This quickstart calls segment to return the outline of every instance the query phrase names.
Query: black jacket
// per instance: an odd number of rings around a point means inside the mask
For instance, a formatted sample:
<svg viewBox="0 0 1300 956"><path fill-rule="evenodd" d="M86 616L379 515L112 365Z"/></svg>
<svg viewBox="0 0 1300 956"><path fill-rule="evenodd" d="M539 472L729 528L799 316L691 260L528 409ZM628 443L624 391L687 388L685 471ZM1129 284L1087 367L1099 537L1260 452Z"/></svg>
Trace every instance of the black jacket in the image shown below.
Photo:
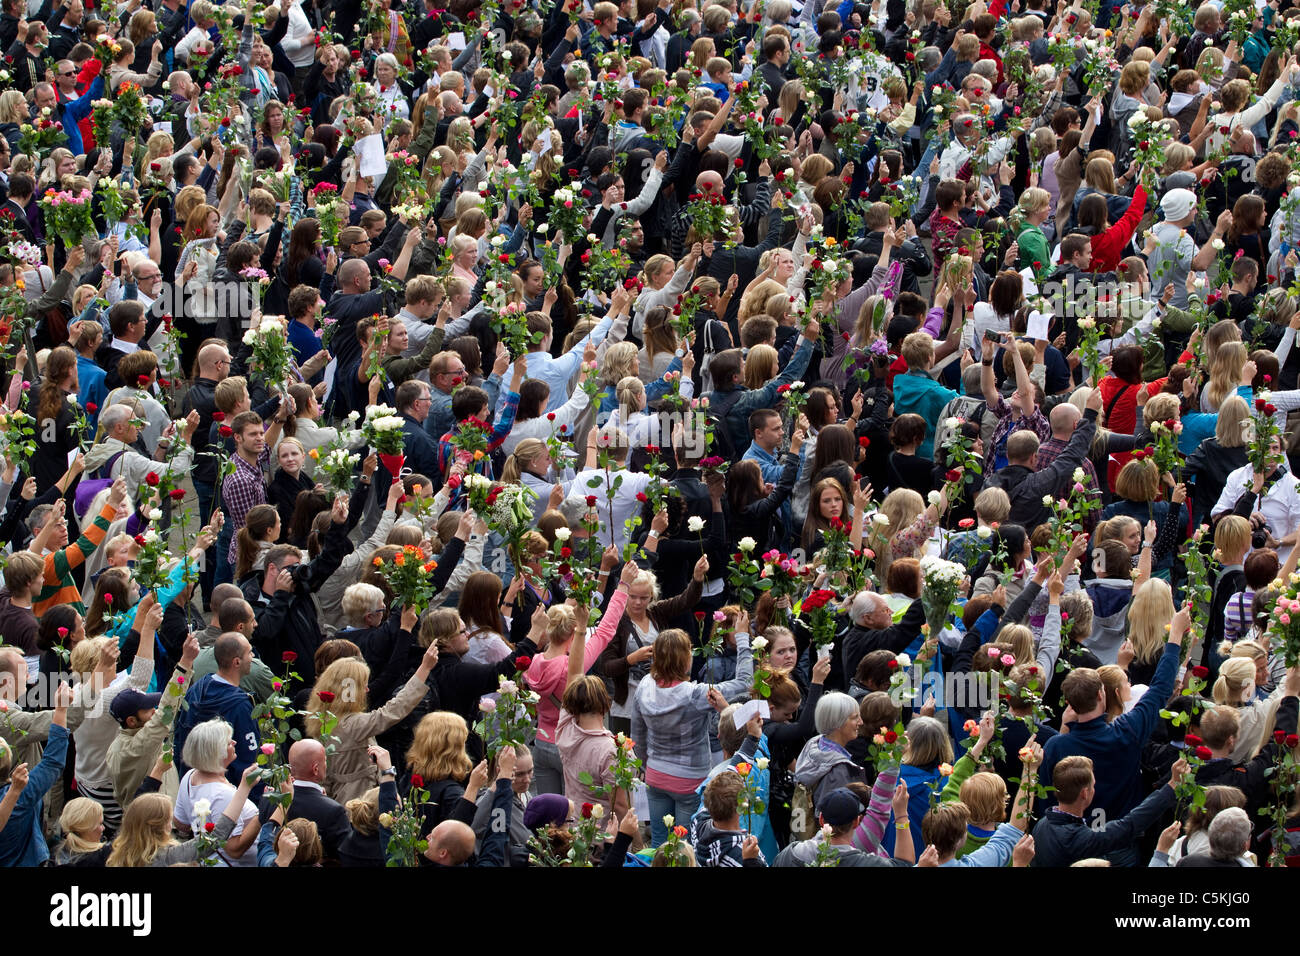
<svg viewBox="0 0 1300 956"><path fill-rule="evenodd" d="M1229 758L1211 759L1198 767L1195 781L1202 786L1222 785L1234 787L1242 791L1246 798L1246 811L1257 831L1266 825L1258 811L1271 799L1273 783L1269 773L1276 765L1278 745L1271 736L1255 758L1242 764L1233 764ZM1295 734L1297 727L1297 697L1287 696L1279 702L1276 714L1275 728L1287 734Z"/></svg>
<svg viewBox="0 0 1300 956"><path fill-rule="evenodd" d="M215 456L209 453L209 436L213 423L213 413L217 410L215 402L215 389L218 382L200 377L196 379L186 392L182 405L181 414L188 415L189 411L198 409L200 419L192 440L194 459L192 478L196 483L215 484L217 472L217 464Z"/></svg>
<svg viewBox="0 0 1300 956"><path fill-rule="evenodd" d="M901 262L903 266L900 286L901 290L920 294L919 277L930 276L933 267L931 257L917 240L908 240L893 250L892 258ZM872 231L852 244L854 249L878 258L881 254L883 233Z"/></svg>
<svg viewBox="0 0 1300 956"><path fill-rule="evenodd" d="M1057 498L1061 489L1069 480L1075 468L1081 465L1086 458L1095 432L1098 413L1089 408L1075 430L1067 446L1047 468L1036 471L1022 465L1010 465L985 479L985 487L1001 487L1010 497L1011 508L1007 521L1031 530L1049 519L1051 511L1041 502L1045 494Z"/></svg>
<svg viewBox="0 0 1300 956"><path fill-rule="evenodd" d="M1167 811L1173 809L1175 794L1171 786L1162 786L1123 818L1107 822L1105 829L1095 830L1079 817L1051 808L1033 829L1035 852L1031 865L1035 867L1067 867L1080 860L1105 856L1115 851L1132 847L1140 836Z"/></svg>
<svg viewBox="0 0 1300 956"><path fill-rule="evenodd" d="M338 860L340 848L352 833L352 826L343 806L314 787L295 782L292 793L292 802L287 812L287 819L304 818L315 822L322 842L325 860ZM261 822L266 822L276 805L264 797L261 809Z"/></svg>
<svg viewBox="0 0 1300 956"><path fill-rule="evenodd" d="M852 679L862 658L873 650L884 649L897 654L906 649L918 636L925 621L925 613L922 600L912 601L900 622L882 630L871 630L850 625L842 640L842 659L846 681Z"/></svg>

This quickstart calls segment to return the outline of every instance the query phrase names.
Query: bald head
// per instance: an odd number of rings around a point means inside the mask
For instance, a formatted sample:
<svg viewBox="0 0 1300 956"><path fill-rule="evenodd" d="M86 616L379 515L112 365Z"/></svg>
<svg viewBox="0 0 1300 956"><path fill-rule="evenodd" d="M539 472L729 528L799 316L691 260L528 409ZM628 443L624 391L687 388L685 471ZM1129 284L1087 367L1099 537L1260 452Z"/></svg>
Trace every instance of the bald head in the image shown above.
<svg viewBox="0 0 1300 956"><path fill-rule="evenodd" d="M214 586L210 602L214 623L218 623L221 606L226 602L233 599L243 600L243 594L239 587L231 583L222 583Z"/></svg>
<svg viewBox="0 0 1300 956"><path fill-rule="evenodd" d="M224 345L213 343L201 348L197 357L200 377L214 381L220 381L228 376L230 364L230 358L229 351Z"/></svg>
<svg viewBox="0 0 1300 956"><path fill-rule="evenodd" d="M696 185L697 192L712 191L721 191L723 181L721 175L713 171L706 171L701 173L697 176ZM710 189L705 189L706 184Z"/></svg>
<svg viewBox="0 0 1300 956"><path fill-rule="evenodd" d="M1072 404L1065 402L1054 407L1049 414L1049 421L1052 432L1054 438L1063 439L1068 439L1073 432L1082 415L1080 411Z"/></svg>
<svg viewBox="0 0 1300 956"><path fill-rule="evenodd" d="M300 739L289 748L288 761L291 772L295 779L319 783L325 781L327 760L325 747L318 741L310 739Z"/></svg>
<svg viewBox="0 0 1300 956"><path fill-rule="evenodd" d="M345 261L339 268L339 283L343 289L351 292L368 291L370 284L370 267L364 259L354 258Z"/></svg>
<svg viewBox="0 0 1300 956"><path fill-rule="evenodd" d="M459 866L473 854L475 843L474 831L465 823L453 820L447 820L436 826L431 832L428 842L427 856L434 862L446 866Z"/></svg>

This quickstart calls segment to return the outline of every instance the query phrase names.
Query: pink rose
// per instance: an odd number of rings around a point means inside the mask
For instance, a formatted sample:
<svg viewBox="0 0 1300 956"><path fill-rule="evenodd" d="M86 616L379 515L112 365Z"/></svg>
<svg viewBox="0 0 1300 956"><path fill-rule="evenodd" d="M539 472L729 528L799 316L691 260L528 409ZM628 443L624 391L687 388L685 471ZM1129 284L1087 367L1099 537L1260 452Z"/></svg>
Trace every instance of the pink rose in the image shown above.
<svg viewBox="0 0 1300 956"><path fill-rule="evenodd" d="M261 745L261 752L265 755L269 757L275 753L275 745L270 743L265 743Z"/></svg>

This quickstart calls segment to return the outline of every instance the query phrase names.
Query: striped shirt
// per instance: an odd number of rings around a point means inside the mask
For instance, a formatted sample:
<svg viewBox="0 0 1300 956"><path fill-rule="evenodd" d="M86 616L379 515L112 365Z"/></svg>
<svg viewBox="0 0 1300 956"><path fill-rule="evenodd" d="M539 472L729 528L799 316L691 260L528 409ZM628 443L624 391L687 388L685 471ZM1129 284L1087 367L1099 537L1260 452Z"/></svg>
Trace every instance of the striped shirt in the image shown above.
<svg viewBox="0 0 1300 956"><path fill-rule="evenodd" d="M116 515L116 509L111 505L105 504L100 513L76 541L63 549L45 555L41 590L33 603L33 611L38 619L51 607L58 604L67 604L83 615L87 612L75 583L72 574L103 541Z"/></svg>

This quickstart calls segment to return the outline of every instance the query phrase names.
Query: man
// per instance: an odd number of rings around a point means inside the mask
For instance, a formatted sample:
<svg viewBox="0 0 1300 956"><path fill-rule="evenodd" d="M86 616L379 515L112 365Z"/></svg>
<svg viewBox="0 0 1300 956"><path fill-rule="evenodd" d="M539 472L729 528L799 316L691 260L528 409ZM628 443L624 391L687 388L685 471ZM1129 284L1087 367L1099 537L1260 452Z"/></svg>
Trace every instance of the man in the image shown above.
<svg viewBox="0 0 1300 956"><path fill-rule="evenodd" d="M1230 868L1254 866L1247 855L1250 850L1252 830L1251 820L1246 811L1238 807L1228 807L1218 813L1211 822L1208 830L1209 842L1209 853L1191 854L1180 859L1176 866L1191 868Z"/></svg>
<svg viewBox="0 0 1300 956"><path fill-rule="evenodd" d="M54 697L54 707L48 741L39 763L27 776L26 765L15 766L15 753L5 744L0 744L0 804L9 808L4 828L0 830L0 864L7 867L22 866L40 866L50 858L44 831L44 797L61 778L66 760L70 734L67 723L72 691L67 684L61 682Z"/></svg>
<svg viewBox="0 0 1300 956"><path fill-rule="evenodd" d="M805 867L814 865L820 847L825 843L831 847L838 861L835 865L842 867L887 867L906 863L896 863L877 854L863 851L853 846L853 835L866 813L862 803L852 790L842 787L832 791L824 797L818 813L819 825L831 828L829 837L819 834L811 840L792 842L775 857L772 867ZM908 841L900 841L898 845L910 851L912 844ZM906 795L906 790L901 788L897 792ZM902 812L906 815L905 800Z"/></svg>
<svg viewBox="0 0 1300 956"><path fill-rule="evenodd" d="M1048 416L1051 431L1049 438L1041 443L1034 462L1034 471L1041 471L1047 468L1066 450L1078 427L1083 415L1076 406L1068 402L1064 402L1053 407ZM1093 464L1090 458L1085 457L1080 465L1087 480L1082 483L1092 491L1099 494L1101 486Z"/></svg>
<svg viewBox="0 0 1300 956"><path fill-rule="evenodd" d="M101 346L95 360L106 370L105 386L111 390L124 384L117 371L118 364L123 356L139 350L147 332L147 317L144 304L137 300L123 300L110 308L109 321L112 337Z"/></svg>
<svg viewBox="0 0 1300 956"><path fill-rule="evenodd" d="M844 684L854 677L861 659L874 650L887 650L896 654L901 653L919 637L925 621L925 611L921 599L913 600L899 621L895 623L890 605L883 595L872 591L862 591L856 595L849 609L850 625L840 639Z"/></svg>
<svg viewBox="0 0 1300 956"><path fill-rule="evenodd" d="M781 89L787 80L785 73L791 55L789 40L784 36L774 33L764 37L762 52L764 62L758 67L758 71L762 76L767 85L766 94L770 103L778 102Z"/></svg>
<svg viewBox="0 0 1300 956"><path fill-rule="evenodd" d="M1002 488L1007 494L1011 505L1008 521L1032 529L1047 521L1051 512L1044 500L1059 498L1064 489L1072 480L1074 469L1081 466L1086 459L1090 448L1102 402L1100 389L1093 389L1088 398L1083 419L1075 428L1065 449L1054 458L1046 469L1036 471L1034 467L1039 449L1039 438L1034 432L1027 430L1014 431L1006 441L1007 466L986 478L985 486Z"/></svg>
<svg viewBox="0 0 1300 956"><path fill-rule="evenodd" d="M224 553L219 549L215 583L221 583L229 578L236 561L236 543L233 537L245 524L248 511L255 505L267 503L265 472L270 460L270 448L277 442L286 413L283 407L273 419L269 428L264 429L262 417L255 412L247 411L237 414L230 423L235 443L235 471L225 479L222 486L222 500L227 516L223 530L228 527L231 538L229 547Z"/></svg>
<svg viewBox="0 0 1300 956"><path fill-rule="evenodd" d="M1256 472L1250 463L1232 471L1227 478L1220 496L1212 511L1215 522L1225 514L1236 514L1250 521L1253 529L1265 532L1265 546L1277 550L1279 561L1285 563L1300 534L1300 481L1289 471L1279 439L1275 437L1270 447L1271 458L1267 473Z"/></svg>
<svg viewBox="0 0 1300 956"><path fill-rule="evenodd" d="M265 573L246 582L243 588L245 598L254 608L258 618L255 633L259 654L265 661L280 662L288 651L294 654L294 669L301 681L310 686L316 678L313 657L324 637L312 595L336 571L351 547L348 537L348 495L339 495L335 499L331 513L331 523L324 537L321 553L305 566L298 548L288 545L276 545L267 552Z"/></svg>
<svg viewBox="0 0 1300 956"><path fill-rule="evenodd" d="M451 431L439 437L437 451L437 470L429 474L446 475L457 460L465 465L467 472L477 472L491 477L493 469L491 454L501 446L512 428L520 399L519 390L524 378L525 356L520 355L514 362L512 376L504 402L496 417L495 423L490 422L492 406L489 395L482 389L471 386L460 389L452 399L453 430L479 427L463 423L472 418L491 426L491 430L481 436L486 444L486 456L477 462L453 446Z"/></svg>
<svg viewBox="0 0 1300 956"><path fill-rule="evenodd" d="M325 748L318 740L302 739L291 744L288 753L288 762L293 782L292 801L287 814L290 819L301 818L310 820L316 824L326 860L337 860L340 845L353 831L345 808L325 794L323 784L326 778L327 756ZM275 805L264 795L262 803L263 823Z"/></svg>
<svg viewBox="0 0 1300 956"><path fill-rule="evenodd" d="M5 643L19 649L25 657L38 657L42 649L37 645L38 622L32 608L34 593L41 586L44 570L44 561L40 556L30 551L19 551L10 556L4 570L4 587L0 589L0 632L4 637Z"/></svg>
<svg viewBox="0 0 1300 956"><path fill-rule="evenodd" d="M299 284L290 291L287 302L287 313L290 319L287 335L289 343L294 352L295 360L301 365L321 350L322 346L316 328L324 304L317 288Z"/></svg>
<svg viewBox="0 0 1300 956"><path fill-rule="evenodd" d="M34 197L35 183L31 176L25 173L15 173L9 177L7 199L0 207L0 216L10 220L23 238L32 243L37 241L26 211Z"/></svg>
<svg viewBox="0 0 1300 956"><path fill-rule="evenodd" d="M741 459L757 461L765 483L775 485L780 482L785 466L777 453L785 437L783 416L769 408L761 408L750 414L748 425L752 440ZM802 447L791 450L802 464Z"/></svg>
<svg viewBox="0 0 1300 956"><path fill-rule="evenodd" d="M1190 622L1190 606L1184 606L1175 614L1168 639L1148 689L1129 712L1108 723L1106 687L1094 669L1074 668L1061 685L1068 706L1062 716L1062 728L1070 729L1048 740L1044 750L1043 774L1053 774L1056 764L1070 755L1090 757L1090 771L1095 774L1095 791L1079 809L1078 817L1091 806L1088 825L1103 831L1110 823L1127 815L1142 799L1139 766L1143 746L1150 737L1161 709L1172 694L1179 662L1179 651ZM1113 865L1135 865L1137 861L1133 846L1118 843L1110 857Z"/></svg>
<svg viewBox="0 0 1300 956"><path fill-rule="evenodd" d="M201 521L206 522L212 505L217 474L217 460L215 455L209 452L211 433L216 410L215 389L230 373L231 355L226 346L214 343L200 349L197 356L198 376L185 394L181 410L184 415L196 409L199 413L199 424L196 430L197 441L193 443L194 465L192 480L199 500Z"/></svg>
<svg viewBox="0 0 1300 956"><path fill-rule="evenodd" d="M182 446L167 463L148 458L135 449L140 436L140 426L146 422L137 416L132 406L125 404L112 404L100 414L100 427L105 437L90 448L86 455L86 469L89 476L101 478L125 478L130 488L141 488L158 482L148 480L149 475L155 475L157 479L180 479L190 470L192 458L190 443L199 422L199 412L192 410L187 417L184 428L179 436L172 436L171 440L181 442Z"/></svg>
<svg viewBox="0 0 1300 956"><path fill-rule="evenodd" d="M44 57L48 39L48 29L44 23L23 21L19 25L17 37L5 53L5 58L10 70L14 87L26 95L45 75Z"/></svg>
<svg viewBox="0 0 1300 956"><path fill-rule="evenodd" d="M550 387L550 396L545 411L557 411L570 397L569 383L577 373L588 343L598 345L603 342L613 322L613 316L624 313L630 300L629 292L619 287L613 291L611 309L591 331L557 359L550 355L553 332L550 318L542 312L529 312L526 319L530 336L537 339L527 351L527 378L543 380Z"/></svg>
<svg viewBox="0 0 1300 956"><path fill-rule="evenodd" d="M253 660L252 646L244 634L230 633L219 637L213 648L217 671L191 683L185 697L185 706L176 721L174 747L178 772L183 774L186 768L180 759L189 733L198 724L211 719L222 719L231 725L236 751L235 759L227 768L227 778L233 783L241 778L244 770L255 762L260 749L260 729L253 715L253 701L249 694L240 688L240 681L250 673Z"/></svg>
<svg viewBox="0 0 1300 956"><path fill-rule="evenodd" d="M216 586L222 590L220 603L214 588L213 601L212 626L199 633L201 649L192 669L192 680L196 682L219 670L215 650L216 642L222 634L240 634L250 641L256 628L256 617L252 608L235 585L229 583ZM256 703L265 703L271 696L276 676L262 659L253 656L248 672L240 677L239 688L251 695ZM205 644L204 637L210 630L219 628L218 633Z"/></svg>
<svg viewBox="0 0 1300 956"><path fill-rule="evenodd" d="M1090 826L1085 817L1096 796L1096 779L1093 772L1093 761L1086 756L1069 756L1055 765L1052 778L1058 805L1050 808L1034 827L1037 852L1033 865L1043 867L1067 867L1081 860L1104 857L1113 861L1118 857L1136 860L1136 840L1175 805L1175 788L1189 768L1186 760L1181 758L1174 764L1170 778L1165 784L1120 818L1110 820L1102 829Z"/></svg>
<svg viewBox="0 0 1300 956"><path fill-rule="evenodd" d="M780 375L758 389L744 390L741 380L743 361L740 349L729 349L714 356L709 368L716 389L709 397L709 413L724 425L719 431L725 433L725 451L720 448L719 453L729 457L738 456L748 444L745 440L750 414L756 409L772 407L778 401L780 386L797 381L807 368L822 329L816 320L811 320L803 331L803 338L793 356Z"/></svg>
<svg viewBox="0 0 1300 956"><path fill-rule="evenodd" d="M903 269L899 290L920 294L918 278L931 275L933 265L929 256L919 242L913 238L904 240L898 245L894 245L891 250L892 257L903 264ZM854 243L853 248L872 256L880 257L887 230L893 226L893 216L889 203L875 202L865 210L864 223L868 231L865 236Z"/></svg>
<svg viewBox="0 0 1300 956"><path fill-rule="evenodd" d="M1196 781L1201 786L1232 786L1244 793L1248 817L1264 826L1259 811L1269 803L1273 794L1273 776L1279 752L1289 736L1293 738L1297 731L1297 695L1300 691L1300 667L1287 669L1283 697L1277 706L1272 736L1265 739L1264 745L1248 760L1236 764L1230 757L1239 744L1240 718L1236 708L1228 706L1211 708L1201 715L1199 728L1200 742L1188 734L1188 746L1207 747L1211 755L1197 768Z"/></svg>
<svg viewBox="0 0 1300 956"><path fill-rule="evenodd" d="M120 404L127 406L137 420L145 423L139 425L139 440L147 451L156 451L172 419L166 409L155 396L155 384L159 358L151 351L141 350L122 357L117 368L124 385L108 393L99 406L104 409ZM187 441L187 453L193 462L193 434ZM197 418L194 435L198 433Z"/></svg>
<svg viewBox="0 0 1300 956"><path fill-rule="evenodd" d="M445 321L450 312L450 302L441 296L438 283L433 275L417 275L408 282L405 289L405 303L395 316L406 329L407 343L400 355L407 358L417 357L423 350L428 342L436 338L439 344L432 352L437 353L445 336ZM437 322L432 324L429 320L437 314ZM440 298L443 308L439 310Z"/></svg>
<svg viewBox="0 0 1300 956"><path fill-rule="evenodd" d="M577 473L570 486L575 494L586 495L589 507L599 502L597 513L601 518L600 545L606 547L612 545L621 552L631 537L625 522L641 510L637 496L644 493L652 478L651 474L628 471L625 465L630 450L626 433L606 428L598 432L593 429L588 448L594 447L608 452L611 462L611 468L588 467ZM589 454L586 464L593 465L593 456ZM613 494L612 502L607 497L612 488Z"/></svg>
<svg viewBox="0 0 1300 956"><path fill-rule="evenodd" d="M382 290L371 291L372 278L370 266L364 259L352 258L339 263L337 275L337 290L326 305L325 315L336 320L337 324L330 342L330 351L338 361L335 386L332 390L335 414L342 415L351 409L350 391L337 383L347 382L349 374L354 377L362 359L362 349L356 333L357 322L362 318L386 312Z"/></svg>
<svg viewBox="0 0 1300 956"><path fill-rule="evenodd" d="M459 353L452 351L444 351L434 356L429 368L430 388L430 406L424 422L424 429L434 441L453 429L455 419L452 410L452 397L457 388L467 381L468 375ZM508 366L509 358L503 343L499 343L495 361L490 375L498 380Z"/></svg>
<svg viewBox="0 0 1300 956"><path fill-rule="evenodd" d="M759 849L757 839L743 830L740 823L739 800L746 783L738 772L722 772L707 784L703 798L703 812L698 813L692 821L692 842L695 847L698 865L702 867L763 867L768 866Z"/></svg>
<svg viewBox="0 0 1300 956"><path fill-rule="evenodd" d="M533 782L534 763L531 751L525 745L516 745L514 749L516 761L512 781L513 801L508 845L507 866L527 867L529 863L528 841L535 835L524 824L525 802ZM493 825L493 808L496 801L495 788L483 790L477 801L478 807L471 825L480 844L490 835Z"/></svg>
<svg viewBox="0 0 1300 956"><path fill-rule="evenodd" d="M47 55L52 58L58 60L65 58L81 38L81 26L84 10L83 0L70 0L62 9L64 14L59 18L56 11L55 17L51 18L49 43ZM79 153L80 149L73 151Z"/></svg>
<svg viewBox="0 0 1300 956"><path fill-rule="evenodd" d="M432 403L430 385L413 379L403 383L397 388L395 400L398 413L403 419L404 450L405 460L414 473L430 476L439 475L438 448L425 430L424 425Z"/></svg>
<svg viewBox="0 0 1300 956"><path fill-rule="evenodd" d="M163 744L171 733L181 706L183 682L188 681L192 666L199 650L197 640L191 635L185 643L181 659L165 689L162 693L145 694L130 688L118 692L110 706L110 712L122 728L109 747L106 762L112 776L115 800L125 810L134 798L141 784L162 754ZM167 767L162 789L174 793L178 783L175 768ZM173 753L180 754L178 745Z"/></svg>

